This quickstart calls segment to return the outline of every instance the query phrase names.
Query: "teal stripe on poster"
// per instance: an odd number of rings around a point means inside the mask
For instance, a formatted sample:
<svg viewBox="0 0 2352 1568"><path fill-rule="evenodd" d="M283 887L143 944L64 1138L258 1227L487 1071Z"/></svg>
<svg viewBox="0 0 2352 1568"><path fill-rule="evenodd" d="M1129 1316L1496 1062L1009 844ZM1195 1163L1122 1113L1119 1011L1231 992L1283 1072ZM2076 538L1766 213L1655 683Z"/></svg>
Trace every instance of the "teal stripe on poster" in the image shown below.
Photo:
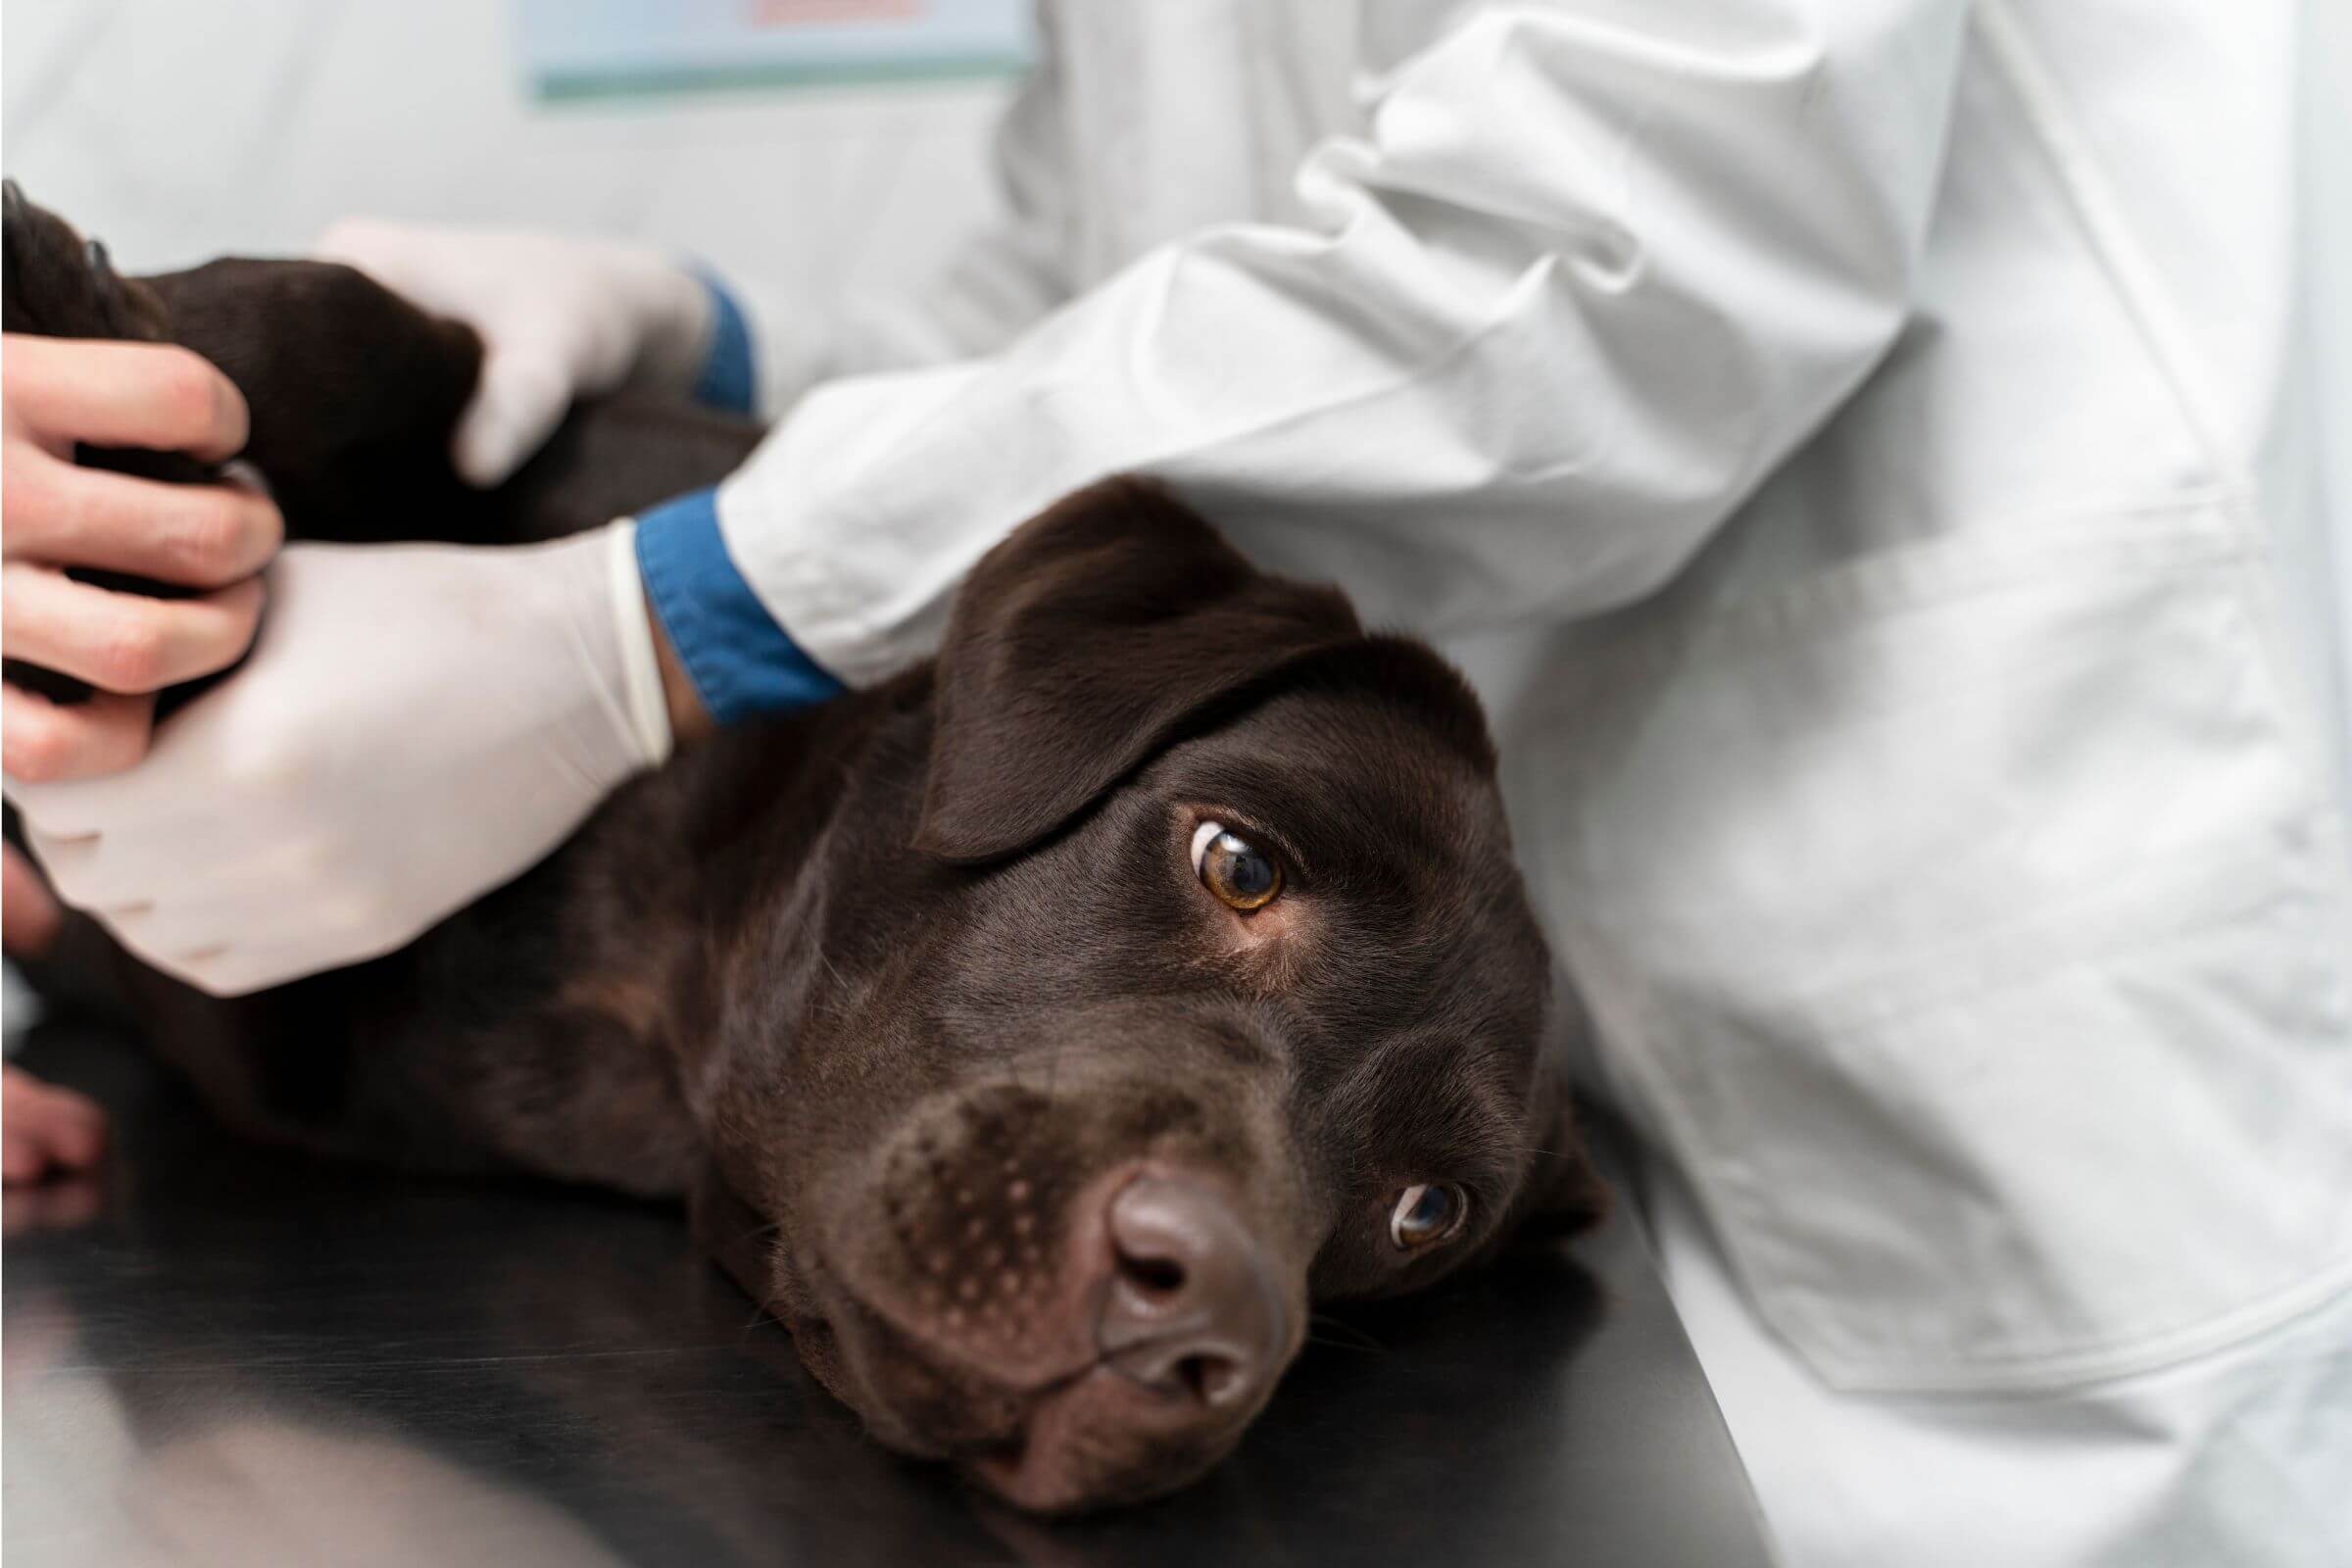
<svg viewBox="0 0 2352 1568"><path fill-rule="evenodd" d="M1031 0L513 0L517 50L524 78L539 98L555 101L886 82L989 78L1019 74L1035 55Z"/></svg>

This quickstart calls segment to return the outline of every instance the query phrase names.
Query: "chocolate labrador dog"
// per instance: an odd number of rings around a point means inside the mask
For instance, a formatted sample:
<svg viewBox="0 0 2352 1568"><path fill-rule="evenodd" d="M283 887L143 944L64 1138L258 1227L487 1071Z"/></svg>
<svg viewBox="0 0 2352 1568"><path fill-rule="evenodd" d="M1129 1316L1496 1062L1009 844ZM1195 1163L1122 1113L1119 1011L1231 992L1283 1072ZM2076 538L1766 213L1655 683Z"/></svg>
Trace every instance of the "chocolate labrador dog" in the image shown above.
<svg viewBox="0 0 2352 1568"><path fill-rule="evenodd" d="M1483 714L1458 675L1416 641L1365 632L1341 593L1258 572L1163 488L1112 479L1015 529L970 575L936 661L818 709L734 728L621 790L556 855L390 956L245 999L214 1000L104 952L158 1048L236 1125L321 1151L454 1170L513 1169L689 1201L705 1244L791 1330L805 1363L892 1448L951 1461L1018 1506L1071 1512L1174 1490L1229 1451L1301 1344L1313 1302L1421 1290L1526 1235L1591 1224L1603 1200L1545 1053L1550 962L1515 869ZM221 365L253 406L251 458L303 536L516 542L592 524L724 474L756 432L691 410L615 400L582 410L515 483L476 495L449 471L447 438L479 364L476 340L336 266L232 261L138 282L120 278L62 222L12 196L6 221L10 330L177 340ZM184 470L184 461L97 452L88 461Z"/></svg>

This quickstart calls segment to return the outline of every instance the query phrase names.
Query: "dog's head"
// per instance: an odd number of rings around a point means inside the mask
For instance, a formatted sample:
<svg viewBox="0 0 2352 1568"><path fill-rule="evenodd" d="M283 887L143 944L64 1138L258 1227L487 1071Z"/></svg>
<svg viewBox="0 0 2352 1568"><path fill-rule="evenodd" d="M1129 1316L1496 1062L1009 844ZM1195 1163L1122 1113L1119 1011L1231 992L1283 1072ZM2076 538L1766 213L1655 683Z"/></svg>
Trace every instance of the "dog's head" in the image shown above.
<svg viewBox="0 0 2352 1568"><path fill-rule="evenodd" d="M1601 1197L1544 1054L1549 960L1515 869L1484 719L1460 677L1419 643L1365 634L1340 594L1259 573L1163 491L1117 480L1078 495L1023 527L981 563L958 597L908 768L921 800L876 825L854 800L822 841L790 920L756 921L731 973L710 1120L719 1171L703 1200L703 1230L741 1280L792 1327L809 1367L894 1447L957 1460L994 1492L1030 1509L1066 1512L1179 1487L1229 1451L1303 1341L1312 1301L1420 1290L1501 1245L1535 1218L1571 1227L1594 1218Z"/></svg>

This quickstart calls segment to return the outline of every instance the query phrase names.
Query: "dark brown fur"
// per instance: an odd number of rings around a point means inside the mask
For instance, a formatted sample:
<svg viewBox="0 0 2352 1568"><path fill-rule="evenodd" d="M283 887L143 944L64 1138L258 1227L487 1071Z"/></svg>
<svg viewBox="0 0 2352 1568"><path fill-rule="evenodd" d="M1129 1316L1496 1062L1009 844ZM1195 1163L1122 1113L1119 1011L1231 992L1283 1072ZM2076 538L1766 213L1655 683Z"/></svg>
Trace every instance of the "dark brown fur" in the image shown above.
<svg viewBox="0 0 2352 1568"><path fill-rule="evenodd" d="M1144 1157L1212 1174L1275 1263L1298 1324L1311 1300L1419 1290L1543 1218L1575 1227L1602 1200L1544 1055L1549 962L1514 868L1483 718L1459 677L1417 642L1365 635L1340 594L1260 574L1162 489L1115 480L1067 499L986 557L958 598L940 660L819 709L734 728L619 791L560 852L393 956L247 999L218 1002L121 960L156 1043L238 1125L319 1150L450 1169L511 1168L693 1201L699 1233L746 1288L792 1327L805 1361L893 1447L981 1463L1015 1443L1040 1398L1087 1373L1055 1327L1073 1196ZM144 334L185 342L226 368L253 404L254 455L301 536L521 541L585 526L723 474L750 445L750 428L671 409L611 404L582 411L517 483L482 498L449 475L446 433L474 374L475 344L341 268L235 261L132 285L89 269L62 223L11 203L10 328L122 336L121 290ZM1240 1422L1169 1437L1103 1431L1054 1506L1088 1506L1165 1491L1199 1473L1239 1439ZM1279 904L1242 917L1207 896L1189 865L1187 836L1205 813L1278 851L1290 881ZM1423 1178L1462 1182L1472 1194L1467 1234L1420 1258L1391 1247L1384 1223L1396 1190Z"/></svg>

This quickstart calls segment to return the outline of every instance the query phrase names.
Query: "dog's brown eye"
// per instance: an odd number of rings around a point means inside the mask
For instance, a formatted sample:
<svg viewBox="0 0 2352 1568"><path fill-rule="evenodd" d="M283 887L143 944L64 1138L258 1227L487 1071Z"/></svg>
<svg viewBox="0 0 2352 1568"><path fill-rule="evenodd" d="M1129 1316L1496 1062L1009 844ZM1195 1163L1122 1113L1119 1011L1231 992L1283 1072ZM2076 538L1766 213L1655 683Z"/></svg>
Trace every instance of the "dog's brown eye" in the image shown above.
<svg viewBox="0 0 2352 1568"><path fill-rule="evenodd" d="M1415 1250L1447 1239L1457 1231L1468 1206L1458 1188L1442 1184L1415 1184L1404 1189L1399 1195L1391 1215L1390 1232L1394 1245L1401 1250Z"/></svg>
<svg viewBox="0 0 2352 1568"><path fill-rule="evenodd" d="M1246 912L1265 906L1281 892L1283 881L1280 867L1271 858L1219 823L1203 821L1195 832L1192 849L1195 869L1207 889L1229 907Z"/></svg>

